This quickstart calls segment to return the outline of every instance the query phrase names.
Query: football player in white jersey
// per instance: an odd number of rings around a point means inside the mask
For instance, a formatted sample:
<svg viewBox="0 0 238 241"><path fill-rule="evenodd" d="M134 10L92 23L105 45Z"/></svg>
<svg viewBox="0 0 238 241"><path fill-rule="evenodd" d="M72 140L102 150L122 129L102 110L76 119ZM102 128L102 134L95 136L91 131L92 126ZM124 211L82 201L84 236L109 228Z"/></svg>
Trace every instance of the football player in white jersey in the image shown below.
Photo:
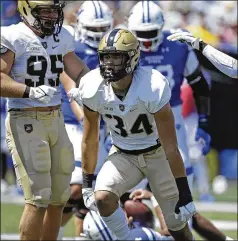
<svg viewBox="0 0 238 241"><path fill-rule="evenodd" d="M74 53L74 40L70 29L62 28L63 18L63 4L56 0L45 1L25 0L18 0L18 9L24 22L6 27L1 27L1 96L7 97L7 106L8 114L6 120L7 143L9 151L12 155L17 178L23 190L25 199L25 206L20 223L20 239L25 240L56 240L61 220L62 210L70 195L70 181L72 172L74 168L74 159L73 148L65 129L64 122L60 108L61 102L61 94L59 88L59 80L63 83L66 89L74 88L83 75L88 72L88 68Z"/></svg>
<svg viewBox="0 0 238 241"><path fill-rule="evenodd" d="M156 70L149 71L142 67L137 67L140 55L139 42L130 31L122 29L114 29L106 34L101 41L98 50L100 67L91 71L82 78L79 89L73 89L68 92L69 97L83 104L84 116L84 129L82 145L83 189L83 196L86 207L96 210L98 209L103 220L119 240L127 240L131 238L131 231L128 226L126 216L118 202L121 195L139 183L143 178L147 177L155 196L161 207L171 234L178 241L194 240L187 223L195 212L192 196L190 191L182 158L178 149L173 115L169 103L171 92L167 79ZM113 146L106 161L99 173L96 182L95 195L92 188L93 175L97 160L99 124L99 113L109 127L113 142Z"/></svg>

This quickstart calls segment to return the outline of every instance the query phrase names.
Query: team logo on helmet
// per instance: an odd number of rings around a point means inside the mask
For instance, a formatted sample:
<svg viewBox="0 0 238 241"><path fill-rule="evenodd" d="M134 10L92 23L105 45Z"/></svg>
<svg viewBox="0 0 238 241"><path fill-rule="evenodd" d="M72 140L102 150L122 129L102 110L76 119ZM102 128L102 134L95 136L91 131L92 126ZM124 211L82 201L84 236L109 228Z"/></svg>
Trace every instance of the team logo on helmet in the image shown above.
<svg viewBox="0 0 238 241"><path fill-rule="evenodd" d="M136 68L138 64L140 54L139 43L135 36L129 31L124 29L114 29L106 34L101 41L98 48L99 64L101 74L104 79L106 83L111 82L115 82L119 80L132 73ZM115 55L120 56L122 62L116 64L109 61L109 62L104 59L110 55Z"/></svg>

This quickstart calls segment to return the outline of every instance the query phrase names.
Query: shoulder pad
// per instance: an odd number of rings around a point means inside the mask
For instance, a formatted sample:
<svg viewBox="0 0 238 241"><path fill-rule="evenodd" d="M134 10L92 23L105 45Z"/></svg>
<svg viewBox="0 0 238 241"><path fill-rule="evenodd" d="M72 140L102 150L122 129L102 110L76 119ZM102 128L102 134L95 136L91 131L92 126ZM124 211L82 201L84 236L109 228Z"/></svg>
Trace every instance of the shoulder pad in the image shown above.
<svg viewBox="0 0 238 241"><path fill-rule="evenodd" d="M16 59L19 54L20 56L23 50L24 52L25 44L29 42L29 38L24 32L25 29L22 27L25 27L20 25L24 23L20 23L15 25L15 24L8 26L1 27L1 46L3 46L3 48L1 48L1 52L7 50L4 48L6 48L10 50L16 54Z"/></svg>
<svg viewBox="0 0 238 241"><path fill-rule="evenodd" d="M101 69L97 68L93 70L92 70L84 76L81 79L79 87L81 92L82 99L89 99L95 97L100 87L103 82L103 78L101 77L100 70Z"/></svg>

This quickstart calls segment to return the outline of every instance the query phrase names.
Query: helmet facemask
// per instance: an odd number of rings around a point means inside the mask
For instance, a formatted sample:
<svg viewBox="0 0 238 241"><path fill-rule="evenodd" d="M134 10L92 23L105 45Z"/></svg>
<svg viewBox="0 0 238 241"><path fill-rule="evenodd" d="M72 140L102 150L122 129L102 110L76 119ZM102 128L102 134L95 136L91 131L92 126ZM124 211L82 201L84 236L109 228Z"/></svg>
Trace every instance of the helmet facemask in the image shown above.
<svg viewBox="0 0 238 241"><path fill-rule="evenodd" d="M135 56L136 52L132 50L127 52L128 51L122 52L124 51L98 51L99 59L100 72L103 78L106 83L115 82L116 82L128 75L132 73L135 69L132 68L131 65L132 58ZM110 55L112 56L110 59Z"/></svg>
<svg viewBox="0 0 238 241"><path fill-rule="evenodd" d="M79 36L80 34L82 38L86 44L93 48L97 48L101 40L106 33L108 31L111 29L111 25L96 27L91 27L82 25L79 30Z"/></svg>
<svg viewBox="0 0 238 241"><path fill-rule="evenodd" d="M63 10L62 10L64 6L63 4L58 4L53 6L45 5L39 5L37 6L33 9L31 11L32 16L35 18L35 23L34 21L33 27L37 29L41 34L47 36L51 36L52 34L56 35L60 33L63 23L64 17ZM55 13L55 17L50 17L50 13ZM48 12L49 16L46 16Z"/></svg>
<svg viewBox="0 0 238 241"><path fill-rule="evenodd" d="M140 49L145 52L157 51L158 47L162 41L162 27L161 29L157 29L148 31L133 31L137 38L140 43Z"/></svg>

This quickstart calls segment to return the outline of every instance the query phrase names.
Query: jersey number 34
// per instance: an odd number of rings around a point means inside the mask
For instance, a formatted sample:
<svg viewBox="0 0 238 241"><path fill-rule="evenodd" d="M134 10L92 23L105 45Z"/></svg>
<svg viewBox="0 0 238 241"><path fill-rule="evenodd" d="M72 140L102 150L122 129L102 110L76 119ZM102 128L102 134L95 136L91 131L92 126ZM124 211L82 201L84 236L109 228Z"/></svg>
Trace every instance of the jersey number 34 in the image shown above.
<svg viewBox="0 0 238 241"><path fill-rule="evenodd" d="M144 132L148 135L152 133L153 132L152 127L152 126L149 122L148 118L146 114L140 114L134 123L130 131L131 134L138 134ZM125 125L122 118L118 117L119 116L110 115L106 114L105 116L110 119L114 119L117 121L117 125L114 127L120 130L120 133L116 132L117 134L123 136L121 137L126 137L128 136L128 132L127 131L124 127ZM141 126L142 124L142 128L140 128Z"/></svg>

